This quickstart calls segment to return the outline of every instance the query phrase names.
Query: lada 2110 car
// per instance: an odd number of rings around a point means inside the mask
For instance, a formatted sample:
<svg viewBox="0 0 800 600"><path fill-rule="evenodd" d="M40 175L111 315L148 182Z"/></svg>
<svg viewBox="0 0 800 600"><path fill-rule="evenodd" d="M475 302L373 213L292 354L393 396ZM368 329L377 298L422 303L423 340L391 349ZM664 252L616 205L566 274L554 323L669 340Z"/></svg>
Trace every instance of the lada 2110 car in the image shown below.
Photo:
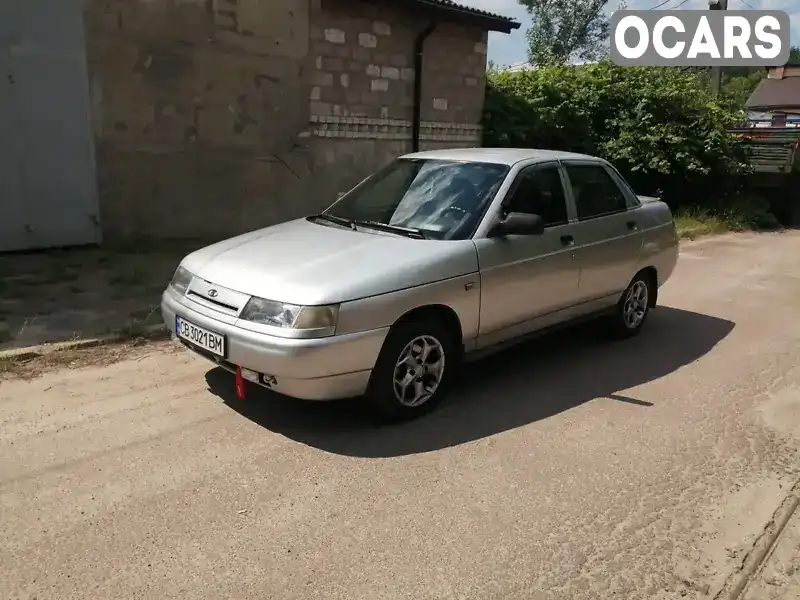
<svg viewBox="0 0 800 600"><path fill-rule="evenodd" d="M183 258L162 298L162 315L175 336L193 350L235 374L241 398L247 380L296 398L322 400L362 396L372 408L391 421L416 417L440 402L465 356L477 356L552 326L604 312L611 326L623 337L639 332L656 303L658 289L671 276L678 257L678 242L672 212L661 200L637 195L612 165L596 157L561 152L517 149L460 149L423 152L402 156L349 191L322 213L254 231L200 249Z"/></svg>

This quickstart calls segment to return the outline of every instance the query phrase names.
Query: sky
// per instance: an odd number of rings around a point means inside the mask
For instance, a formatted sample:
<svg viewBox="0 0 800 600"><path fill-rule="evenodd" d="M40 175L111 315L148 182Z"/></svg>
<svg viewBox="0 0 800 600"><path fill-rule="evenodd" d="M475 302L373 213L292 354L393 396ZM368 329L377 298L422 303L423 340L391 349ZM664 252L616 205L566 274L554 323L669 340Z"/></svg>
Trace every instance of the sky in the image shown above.
<svg viewBox="0 0 800 600"><path fill-rule="evenodd" d="M521 23L521 27L510 34L491 32L489 38L488 59L501 66L523 62L527 60L525 32L530 25L530 18L524 8L515 0L456 0L461 4L485 10L512 18ZM755 9L783 10L789 14L792 27L792 43L800 46L800 0L728 0L728 10L744 10ZM628 0L628 9L650 9L664 0ZM708 0L688 0L679 8L684 9L708 9ZM664 5L663 10L681 4L682 0L671 0ZM616 7L619 3L615 0L610 0L609 6Z"/></svg>

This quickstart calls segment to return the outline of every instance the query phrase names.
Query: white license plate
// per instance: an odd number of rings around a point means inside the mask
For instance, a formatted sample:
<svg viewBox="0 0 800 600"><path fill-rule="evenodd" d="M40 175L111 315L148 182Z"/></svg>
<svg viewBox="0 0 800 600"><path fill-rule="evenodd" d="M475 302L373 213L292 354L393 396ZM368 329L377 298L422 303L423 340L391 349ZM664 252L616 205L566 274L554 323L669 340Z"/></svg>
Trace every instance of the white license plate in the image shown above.
<svg viewBox="0 0 800 600"><path fill-rule="evenodd" d="M213 332L189 322L179 316L176 316L176 332L179 337L196 346L220 357L225 357L225 337L221 334Z"/></svg>

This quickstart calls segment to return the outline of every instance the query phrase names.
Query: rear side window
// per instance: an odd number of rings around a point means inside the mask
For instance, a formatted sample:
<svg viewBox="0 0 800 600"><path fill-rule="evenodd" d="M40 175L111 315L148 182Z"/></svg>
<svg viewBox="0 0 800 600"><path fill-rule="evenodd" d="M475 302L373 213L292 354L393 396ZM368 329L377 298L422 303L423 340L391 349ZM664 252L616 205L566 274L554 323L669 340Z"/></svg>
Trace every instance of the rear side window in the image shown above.
<svg viewBox="0 0 800 600"><path fill-rule="evenodd" d="M515 188L510 198L505 204L504 209L506 213L515 212L541 215L546 227L559 225L567 223L568 218L564 190L557 164L551 166L532 166L522 170L518 176Z"/></svg>
<svg viewBox="0 0 800 600"><path fill-rule="evenodd" d="M573 190L578 218L581 220L624 211L628 208L625 196L617 184L601 165L567 165L565 167Z"/></svg>

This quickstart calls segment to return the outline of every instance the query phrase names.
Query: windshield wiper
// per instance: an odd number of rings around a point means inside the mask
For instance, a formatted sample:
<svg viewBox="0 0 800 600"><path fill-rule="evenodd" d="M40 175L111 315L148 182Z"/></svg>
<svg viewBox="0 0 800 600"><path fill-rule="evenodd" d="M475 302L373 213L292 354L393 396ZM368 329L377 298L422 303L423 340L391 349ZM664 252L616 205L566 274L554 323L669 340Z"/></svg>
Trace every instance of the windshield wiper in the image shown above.
<svg viewBox="0 0 800 600"><path fill-rule="evenodd" d="M410 238L419 239L428 239L421 230L408 228L372 221L364 221L358 220L352 222L358 226L363 226L391 233L396 233Z"/></svg>
<svg viewBox="0 0 800 600"><path fill-rule="evenodd" d="M354 230L356 229L355 224L352 220L347 219L326 214L321 213L310 216L309 218L314 219L324 220Z"/></svg>
<svg viewBox="0 0 800 600"><path fill-rule="evenodd" d="M394 233L408 237L418 239L427 239L424 233L419 230L381 223L375 221L357 220L353 220L322 213L310 216L309 218L323 220L342 226L347 227L355 231L358 226L362 226L391 233Z"/></svg>

